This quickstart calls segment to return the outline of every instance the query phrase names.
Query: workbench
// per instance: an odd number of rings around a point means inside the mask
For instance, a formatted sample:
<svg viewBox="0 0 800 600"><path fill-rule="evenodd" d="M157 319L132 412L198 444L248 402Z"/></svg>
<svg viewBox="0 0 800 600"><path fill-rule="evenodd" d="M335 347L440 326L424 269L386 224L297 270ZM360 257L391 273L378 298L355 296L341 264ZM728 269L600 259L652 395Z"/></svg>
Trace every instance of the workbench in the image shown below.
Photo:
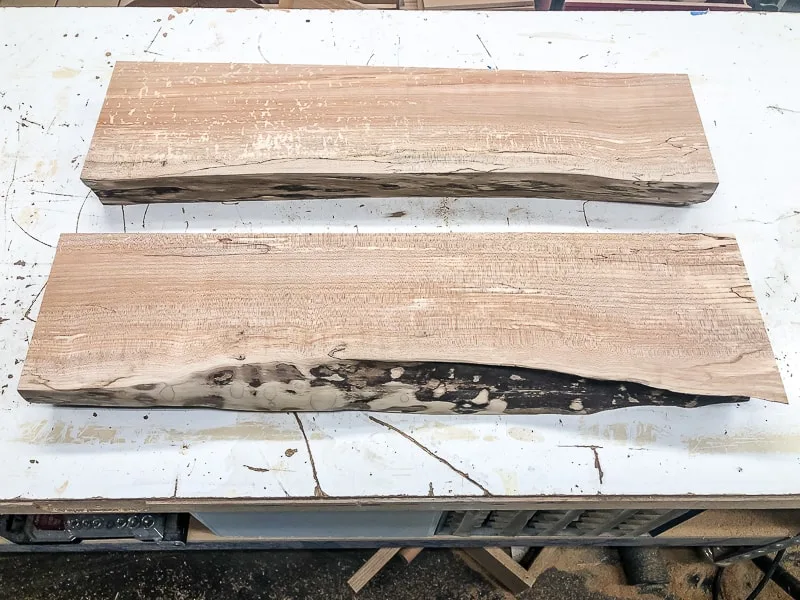
<svg viewBox="0 0 800 600"><path fill-rule="evenodd" d="M796 147L800 136L800 84L794 76L800 51L800 15L709 13L564 13L158 9L4 9L0 9L0 111L3 277L0 298L0 458L0 513L143 511L188 512L344 509L430 510L570 508L800 508L800 192ZM619 231L736 233L790 400L788 406L758 401L693 409L633 407L586 416L459 416L381 415L389 429L356 412L301 414L303 433L293 415L197 410L76 409L27 404L15 391L60 232L300 232ZM116 60L295 63L585 71L689 73L721 184L709 202L680 208L563 200L409 198L103 206L78 178Z"/></svg>

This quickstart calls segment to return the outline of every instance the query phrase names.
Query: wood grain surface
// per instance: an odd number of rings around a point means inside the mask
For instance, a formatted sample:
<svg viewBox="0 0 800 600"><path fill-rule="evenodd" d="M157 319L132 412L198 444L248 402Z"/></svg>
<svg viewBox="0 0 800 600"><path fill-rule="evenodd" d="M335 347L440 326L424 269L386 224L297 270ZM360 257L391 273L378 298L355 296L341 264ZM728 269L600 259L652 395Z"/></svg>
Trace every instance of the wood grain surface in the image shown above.
<svg viewBox="0 0 800 600"><path fill-rule="evenodd" d="M687 75L648 75L407 68L117 62L81 177L106 204L176 201L221 201L258 199L411 196L537 197L642 202L676 205L706 201L716 188L717 178Z"/></svg>
<svg viewBox="0 0 800 600"><path fill-rule="evenodd" d="M65 404L123 406L198 406L250 410L370 410L439 413L590 412L639 404L692 406L753 396L785 403L786 397L735 239L717 234L322 234L300 235L172 234L68 234L61 237L18 390L31 401Z"/></svg>

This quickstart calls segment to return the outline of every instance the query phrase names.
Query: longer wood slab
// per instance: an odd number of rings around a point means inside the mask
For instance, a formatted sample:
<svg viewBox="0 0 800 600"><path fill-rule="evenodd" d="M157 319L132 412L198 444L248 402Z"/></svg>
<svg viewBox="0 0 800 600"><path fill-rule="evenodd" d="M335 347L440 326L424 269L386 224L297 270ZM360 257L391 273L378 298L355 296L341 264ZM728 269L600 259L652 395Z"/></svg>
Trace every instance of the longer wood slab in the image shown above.
<svg viewBox="0 0 800 600"><path fill-rule="evenodd" d="M259 64L120 63L116 65L81 177L104 203L406 196L538 197L681 204L706 201L716 188L717 178L687 76L364 67L287 66Z"/></svg>
<svg viewBox="0 0 800 600"><path fill-rule="evenodd" d="M74 235L61 237L18 390L27 400L63 404L123 406L200 406L252 410L376 410L438 413L563 412L584 413L636 404L691 406L756 397L782 402L786 399L767 336L734 238L714 235L637 234L255 235Z"/></svg>

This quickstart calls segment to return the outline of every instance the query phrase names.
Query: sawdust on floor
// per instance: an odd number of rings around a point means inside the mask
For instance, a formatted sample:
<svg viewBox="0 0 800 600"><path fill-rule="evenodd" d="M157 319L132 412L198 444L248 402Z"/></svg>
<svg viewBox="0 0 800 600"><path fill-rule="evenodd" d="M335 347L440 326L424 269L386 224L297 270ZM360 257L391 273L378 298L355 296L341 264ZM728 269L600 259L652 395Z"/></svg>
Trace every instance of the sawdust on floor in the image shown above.
<svg viewBox="0 0 800 600"><path fill-rule="evenodd" d="M613 548L594 547L561 548L549 547L541 550L531 572L537 574L537 582L533 585L531 597L527 592L520 597L538 598L536 591L539 578L551 569L580 576L588 592L621 600L663 600L663 596L643 592L636 586L628 585L617 551ZM712 593L713 581L717 567L703 559L698 548L661 548L670 576L670 582L667 592L669 597L685 600L710 600ZM722 580L722 600L745 598L755 587L763 574L751 561L742 561L726 568ZM760 596L758 600L786 600L787 596L775 583L769 583ZM800 551L787 556L785 567L793 571L796 563L800 563Z"/></svg>

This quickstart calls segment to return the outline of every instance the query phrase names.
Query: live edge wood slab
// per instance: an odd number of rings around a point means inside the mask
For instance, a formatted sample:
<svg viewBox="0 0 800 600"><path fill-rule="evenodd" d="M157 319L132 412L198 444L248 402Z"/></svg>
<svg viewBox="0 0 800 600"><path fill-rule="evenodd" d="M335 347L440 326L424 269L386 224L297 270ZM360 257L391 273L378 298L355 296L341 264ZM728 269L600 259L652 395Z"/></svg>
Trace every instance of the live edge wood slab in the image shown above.
<svg viewBox="0 0 800 600"><path fill-rule="evenodd" d="M786 397L735 239L726 236L693 234L536 234L322 234L300 235L176 234L62 234L20 382L19 393L30 401L72 405L208 407L245 410L363 410L436 413L584 413L635 405L694 406L756 397L785 403Z"/></svg>
<svg viewBox="0 0 800 600"><path fill-rule="evenodd" d="M717 178L687 75L537 72L480 70L248 64L117 63L115 68L81 177L105 204L200 201L405 196L542 197L681 205L706 201L717 187Z"/></svg>

